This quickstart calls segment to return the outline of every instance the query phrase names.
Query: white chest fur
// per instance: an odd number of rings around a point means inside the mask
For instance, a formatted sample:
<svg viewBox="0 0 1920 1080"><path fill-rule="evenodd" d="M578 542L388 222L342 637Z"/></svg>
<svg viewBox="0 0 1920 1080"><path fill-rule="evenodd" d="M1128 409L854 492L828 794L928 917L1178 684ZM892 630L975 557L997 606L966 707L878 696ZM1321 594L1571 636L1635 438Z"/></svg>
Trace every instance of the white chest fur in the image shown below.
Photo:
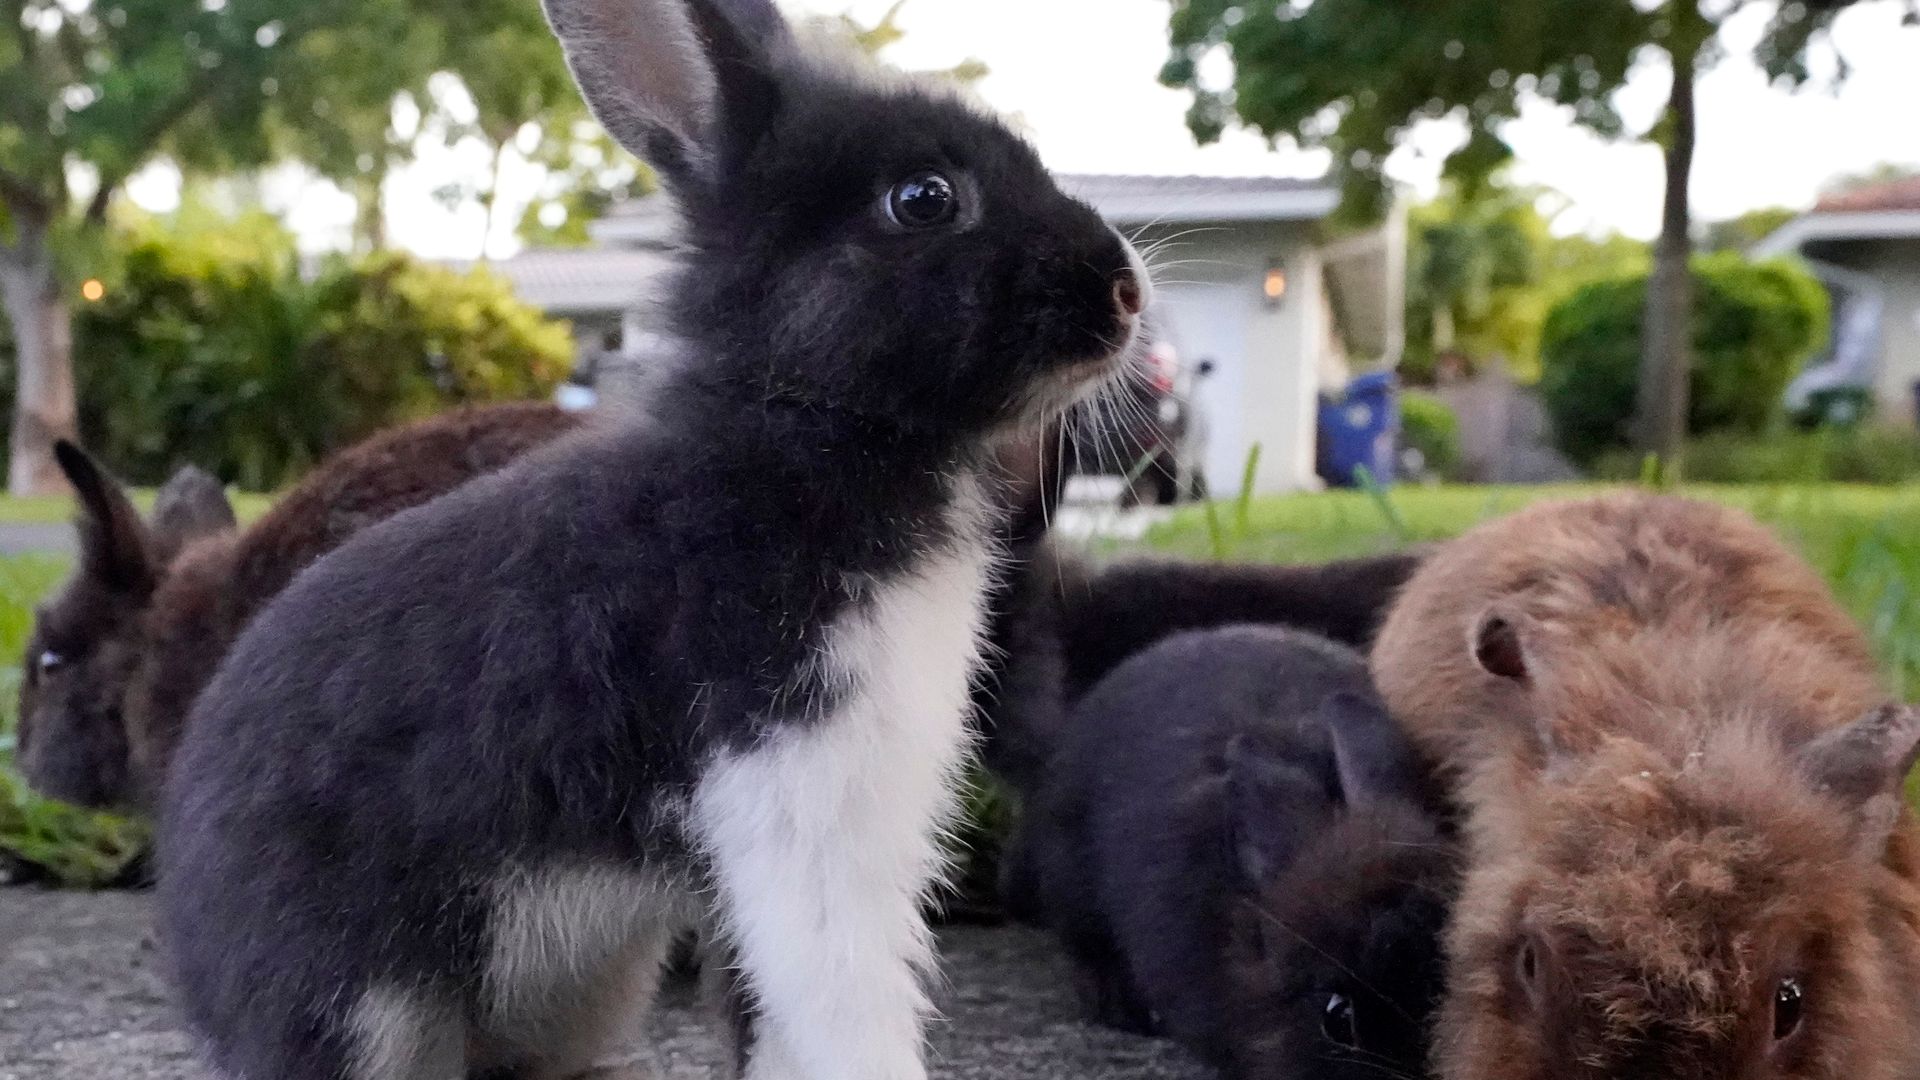
<svg viewBox="0 0 1920 1080"><path fill-rule="evenodd" d="M818 671L835 690L827 716L796 720L754 748L719 761L696 787L691 825L713 861L722 921L732 938L758 1012L748 1080L918 1080L922 1075L920 1028L929 1005L922 984L933 955L920 911L922 899L941 868L940 831L955 805L956 776L966 753L969 678L977 658L991 548L981 535L979 501L971 498L957 512L965 539L872 586L828 632Z"/></svg>

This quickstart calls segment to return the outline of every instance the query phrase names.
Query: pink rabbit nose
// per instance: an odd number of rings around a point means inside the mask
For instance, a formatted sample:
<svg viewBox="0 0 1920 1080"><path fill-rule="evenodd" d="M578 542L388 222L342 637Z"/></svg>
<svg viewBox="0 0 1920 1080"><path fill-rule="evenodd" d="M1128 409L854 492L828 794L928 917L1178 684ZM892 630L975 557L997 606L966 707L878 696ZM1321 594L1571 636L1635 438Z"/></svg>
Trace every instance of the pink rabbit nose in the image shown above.
<svg viewBox="0 0 1920 1080"><path fill-rule="evenodd" d="M1131 268L1119 271L1114 280L1114 297L1116 302L1127 314L1135 316L1140 314L1144 306L1144 294L1139 280Z"/></svg>

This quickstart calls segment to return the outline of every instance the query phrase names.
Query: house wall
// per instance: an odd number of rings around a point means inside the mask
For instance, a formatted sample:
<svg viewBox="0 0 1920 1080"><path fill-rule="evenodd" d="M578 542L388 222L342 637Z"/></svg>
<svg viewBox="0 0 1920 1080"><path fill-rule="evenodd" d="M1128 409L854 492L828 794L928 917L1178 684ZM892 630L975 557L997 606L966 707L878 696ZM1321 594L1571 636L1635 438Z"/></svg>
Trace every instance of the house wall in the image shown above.
<svg viewBox="0 0 1920 1080"><path fill-rule="evenodd" d="M1901 242L1886 242L1876 245L1865 269L1874 274L1886 288L1882 327L1881 358L1877 380L1879 415L1911 426L1916 423L1914 386L1920 382L1920 240Z"/></svg>
<svg viewBox="0 0 1920 1080"><path fill-rule="evenodd" d="M1808 248L1813 257L1870 275L1882 286L1885 306L1882 313L1879 355L1875 379L1878 414L1882 419L1912 426L1916 423L1914 385L1920 378L1920 240L1885 239L1822 243Z"/></svg>
<svg viewBox="0 0 1920 1080"><path fill-rule="evenodd" d="M1252 445L1262 446L1254 488L1265 494L1314 486L1315 421L1325 317L1319 267L1309 227L1299 223L1185 223L1146 230L1138 239L1143 248L1162 238L1169 242L1153 256L1159 290L1156 305L1188 369L1205 359L1214 360L1214 374L1197 383L1193 397L1206 416L1205 472L1214 492L1229 492L1238 488ZM1262 291L1269 261L1278 259L1286 270L1289 290L1279 304L1269 306Z"/></svg>

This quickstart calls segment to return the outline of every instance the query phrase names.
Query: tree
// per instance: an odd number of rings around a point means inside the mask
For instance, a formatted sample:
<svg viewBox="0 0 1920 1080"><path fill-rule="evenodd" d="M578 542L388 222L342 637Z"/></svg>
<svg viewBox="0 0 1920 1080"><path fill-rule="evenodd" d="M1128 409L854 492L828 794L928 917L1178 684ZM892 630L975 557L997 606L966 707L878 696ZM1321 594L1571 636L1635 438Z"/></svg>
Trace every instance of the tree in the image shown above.
<svg viewBox="0 0 1920 1080"><path fill-rule="evenodd" d="M850 15L818 16L812 20L813 24L825 33L841 37L869 56L878 57L887 49L905 37L905 30L899 24L899 18L909 0L897 0L882 15L879 21L871 25L862 24ZM971 84L985 77L989 72L987 65L976 58L968 58L947 69L924 73L947 77L964 84Z"/></svg>
<svg viewBox="0 0 1920 1080"><path fill-rule="evenodd" d="M1638 51L1651 47L1668 57L1673 75L1664 115L1650 136L1664 147L1667 176L1661 231L1647 303L1638 391L1637 435L1641 446L1676 461L1684 438L1689 362L1686 322L1692 283L1687 264L1691 241L1688 195L1696 136L1694 89L1698 75L1721 57L1718 28L1752 0L1662 0L1657 4L1636 0L1435 0L1412 7L1398 0L1296 0L1256 5L1237 0L1173 0L1170 58L1162 80L1195 93L1188 124L1202 141L1214 140L1233 118L1266 134L1332 150L1352 210L1376 210L1386 193L1383 164L1403 133L1419 120L1452 117L1464 123L1468 138L1446 163L1451 177L1481 177L1512 155L1500 132L1529 95L1568 105L1576 121L1608 137L1625 134L1612 100ZM1779 5L1755 54L1768 74L1795 86L1810 80L1809 54L1853 0L1787 0ZM1222 49L1232 65L1231 85L1210 86L1202 76L1203 62ZM1908 24L1920 24L1920 0L1887 0L1904 6Z"/></svg>
<svg viewBox="0 0 1920 1080"><path fill-rule="evenodd" d="M303 47L309 40L348 27L364 42L406 43L422 6L405 0L197 0L0 0L0 292L16 343L16 388L8 488L15 493L57 490L61 483L50 453L54 438L75 434L75 403L70 316L74 265L97 240L110 206L130 176L164 152L186 167L237 167L262 163L271 157L270 118L281 95L296 98L329 79L344 78L341 66L368 66L372 54L311 53Z"/></svg>
<svg viewBox="0 0 1920 1080"><path fill-rule="evenodd" d="M298 47L303 60L325 76L279 81L266 118L273 157L298 161L339 186L357 201L352 246L363 252L387 247L382 189L391 171L412 158L421 129L421 114L428 105L427 82L444 61L446 29L425 5L401 26L338 25L309 35ZM375 36L395 33L404 36L381 41ZM404 130L396 120L398 114L409 118Z"/></svg>
<svg viewBox="0 0 1920 1080"><path fill-rule="evenodd" d="M1408 340L1401 370L1412 378L1427 374L1438 356L1455 351L1479 359L1498 354L1522 372L1531 368L1541 305L1533 299L1540 276L1540 257L1548 243L1548 221L1538 208L1543 191L1497 184L1451 184L1441 196L1409 213L1406 293Z"/></svg>
<svg viewBox="0 0 1920 1080"><path fill-rule="evenodd" d="M1834 177L1823 186L1822 195L1827 196L1844 195L1889 184L1920 177L1920 169L1907 165L1883 162L1858 173L1842 174Z"/></svg>
<svg viewBox="0 0 1920 1080"><path fill-rule="evenodd" d="M1744 252L1800 215L1800 211L1787 207L1773 206L1750 210L1732 218L1708 223L1705 230L1704 247L1707 251L1737 251Z"/></svg>
<svg viewBox="0 0 1920 1080"><path fill-rule="evenodd" d="M525 207L516 234L527 244L545 247L579 247L591 243L587 226L602 216L619 200L647 195L657 187L652 170L622 149L593 121L581 118L566 132L546 127L530 157L547 170L543 187Z"/></svg>
<svg viewBox="0 0 1920 1080"><path fill-rule="evenodd" d="M474 137L486 147L491 162L484 183L458 186L441 194L458 199L475 198L486 212L481 257L496 225L502 175L511 156L517 152L529 160L544 162L561 159L575 139L575 127L588 116L559 48L537 5L523 0L487 0L478 6L486 17L449 30L446 68L456 75L473 112L469 120L447 122L451 95L443 91L433 96L442 114L439 128L450 141Z"/></svg>

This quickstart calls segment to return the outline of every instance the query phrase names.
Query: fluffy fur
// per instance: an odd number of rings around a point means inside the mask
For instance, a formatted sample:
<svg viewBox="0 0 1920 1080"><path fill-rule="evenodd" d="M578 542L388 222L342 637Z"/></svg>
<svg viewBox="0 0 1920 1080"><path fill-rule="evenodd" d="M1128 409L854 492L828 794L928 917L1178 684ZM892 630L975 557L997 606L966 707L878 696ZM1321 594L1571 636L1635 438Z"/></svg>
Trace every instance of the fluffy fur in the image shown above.
<svg viewBox="0 0 1920 1080"><path fill-rule="evenodd" d="M1360 654L1314 635L1272 627L1240 626L1174 635L1123 663L1078 704L1042 785L1030 794L1031 812L1014 855L1032 872L1041 908L1077 963L1089 1012L1107 1024L1177 1037L1239 1077L1299 1080L1417 1074L1425 1054L1425 1021L1439 994L1439 937L1455 867L1451 848L1431 814L1418 761L1374 695Z"/></svg>
<svg viewBox="0 0 1920 1080"><path fill-rule="evenodd" d="M1035 786L1074 702L1126 660L1174 633L1239 623L1286 625L1361 648L1371 640L1396 592L1420 564L1421 550L1314 565L1282 566L1191 562L1163 559L1127 559L1100 569L1046 542L1043 530L1016 531L1010 572L995 597L992 641L996 653L976 691L987 739L985 762L994 773L1021 787ZM1045 520L1042 513L1029 509L1026 519Z"/></svg>
<svg viewBox="0 0 1920 1080"><path fill-rule="evenodd" d="M264 518L240 532L218 482L195 468L184 469L162 489L150 521L142 522L120 485L75 447L59 458L81 498L81 558L74 576L39 610L27 645L21 696L21 768L31 784L47 795L88 806L149 809L193 702L245 624L304 567L371 523L436 496L578 426L580 417L547 404L524 403L460 410L377 435L326 460L288 492Z"/></svg>
<svg viewBox="0 0 1920 1080"><path fill-rule="evenodd" d="M562 1073L586 1047L551 1034L593 1026L599 996L692 901L710 909L716 948L735 957L740 1061L754 1080L917 1080L927 948L917 899L932 880L949 773L965 748L966 674L974 659L991 524L979 492L994 437L1046 417L1129 363L1147 287L1136 255L1091 209L1062 195L1020 139L942 92L855 80L796 49L770 6L741 0L551 0L550 13L595 109L631 148L649 154L684 211L683 261L665 304L687 357L653 388L647 422L615 422L562 439L444 497L367 528L294 580L246 630L197 704L163 803L159 907L186 1013L218 1066L236 1080L416 1080L403 1063L442 1045L448 1008L461 1019L464 1069L525 1079ZM512 883L609 872L638 874L632 910L609 917L530 918ZM900 204L932 171L958 202ZM504 964L498 942L552 962Z"/></svg>
<svg viewBox="0 0 1920 1080"><path fill-rule="evenodd" d="M1920 1075L1920 891L1916 891L1913 825L1897 794L1920 741L1920 724L1908 709L1887 708L1866 640L1812 571L1752 520L1732 510L1666 497L1636 494L1539 507L1483 527L1438 551L1407 587L1374 648L1373 668L1384 697L1424 751L1444 769L1467 812L1472 864L1449 940L1451 988L1437 1053L1438 1072L1450 1080L1616 1080L1805 1078L1883 1080Z"/></svg>

